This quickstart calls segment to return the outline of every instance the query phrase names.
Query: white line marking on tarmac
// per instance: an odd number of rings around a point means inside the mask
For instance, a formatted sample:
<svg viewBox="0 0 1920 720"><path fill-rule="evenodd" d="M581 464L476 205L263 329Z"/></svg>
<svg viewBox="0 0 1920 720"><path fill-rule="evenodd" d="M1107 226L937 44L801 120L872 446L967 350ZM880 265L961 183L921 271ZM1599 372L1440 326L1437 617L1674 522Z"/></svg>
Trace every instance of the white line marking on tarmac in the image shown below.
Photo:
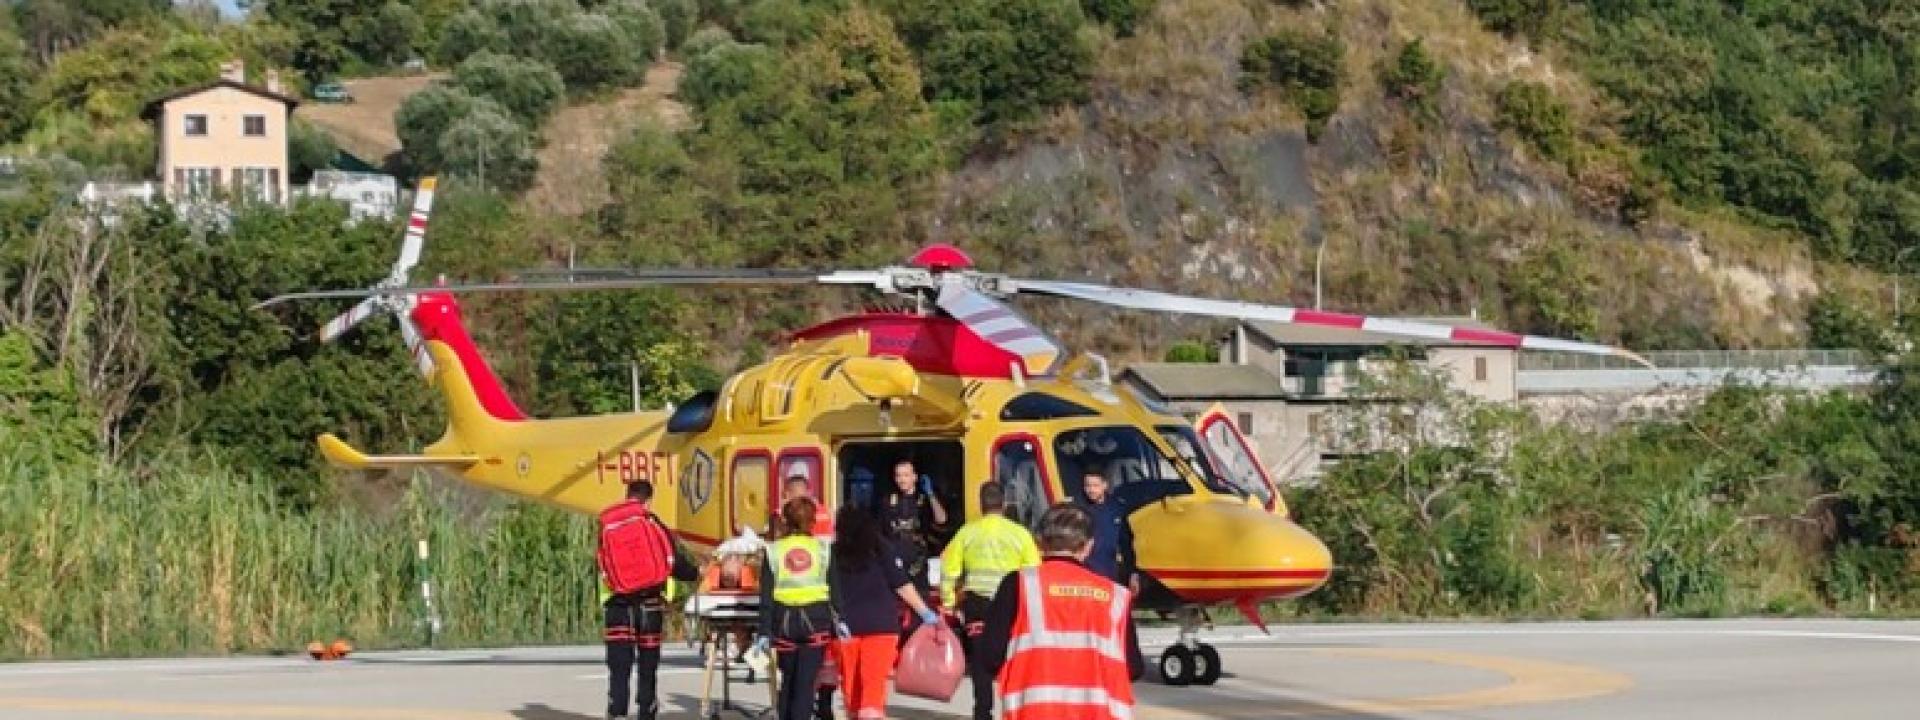
<svg viewBox="0 0 1920 720"><path fill-rule="evenodd" d="M1845 640L1910 643L1920 643L1920 635L1905 635L1847 632L1749 629L1623 628L1482 628L1477 629L1302 631L1274 635L1242 634L1209 639L1208 642L1265 642L1322 638L1365 638L1524 635L1555 636L1580 635L1591 636L1673 636L1677 635Z"/></svg>

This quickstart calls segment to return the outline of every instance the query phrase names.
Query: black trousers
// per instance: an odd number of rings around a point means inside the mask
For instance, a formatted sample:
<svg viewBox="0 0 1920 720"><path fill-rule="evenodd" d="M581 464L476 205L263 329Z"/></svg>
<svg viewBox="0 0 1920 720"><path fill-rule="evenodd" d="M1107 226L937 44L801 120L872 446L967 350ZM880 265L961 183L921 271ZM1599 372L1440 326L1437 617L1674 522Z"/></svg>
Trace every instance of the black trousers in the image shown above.
<svg viewBox="0 0 1920 720"><path fill-rule="evenodd" d="M609 673L608 713L611 717L628 715L630 681L635 691L633 702L637 710L635 717L651 720L657 713L656 681L661 649L666 604L658 594L645 595L614 595L605 603L605 628L606 662Z"/></svg>
<svg viewBox="0 0 1920 720"><path fill-rule="evenodd" d="M993 712L995 699L994 686L994 673L988 669L976 649L977 639L982 635L991 600L972 593L961 593L959 610L965 622L961 636L963 649L966 655L968 674L973 693L973 719L978 720L990 720L994 717Z"/></svg>
<svg viewBox="0 0 1920 720"><path fill-rule="evenodd" d="M832 622L825 602L802 606L776 605L772 642L780 671L778 695L774 702L779 720L810 720L814 714L816 697L815 684L832 636Z"/></svg>

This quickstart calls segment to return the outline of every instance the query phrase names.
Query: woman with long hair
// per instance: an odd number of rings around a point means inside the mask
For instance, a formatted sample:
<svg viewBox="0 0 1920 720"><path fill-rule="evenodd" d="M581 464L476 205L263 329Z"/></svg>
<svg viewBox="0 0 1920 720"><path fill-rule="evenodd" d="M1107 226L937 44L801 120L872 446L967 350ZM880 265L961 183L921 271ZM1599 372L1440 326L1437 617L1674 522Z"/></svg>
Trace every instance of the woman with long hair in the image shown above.
<svg viewBox="0 0 1920 720"><path fill-rule="evenodd" d="M790 497L780 509L786 532L768 547L768 566L773 581L763 583L762 606L759 646L764 651L770 643L778 659L779 677L778 696L774 699L777 716L783 720L806 720L812 716L815 682L834 631L828 585L829 558L827 545L810 533L817 505L810 497Z"/></svg>
<svg viewBox="0 0 1920 720"><path fill-rule="evenodd" d="M938 621L908 577L904 559L883 536L880 523L866 510L850 505L841 509L835 519L836 536L828 581L832 606L839 610L840 622L835 650L849 712L854 719L885 718L889 674L897 657L901 626L898 608L901 601L917 613L922 622Z"/></svg>

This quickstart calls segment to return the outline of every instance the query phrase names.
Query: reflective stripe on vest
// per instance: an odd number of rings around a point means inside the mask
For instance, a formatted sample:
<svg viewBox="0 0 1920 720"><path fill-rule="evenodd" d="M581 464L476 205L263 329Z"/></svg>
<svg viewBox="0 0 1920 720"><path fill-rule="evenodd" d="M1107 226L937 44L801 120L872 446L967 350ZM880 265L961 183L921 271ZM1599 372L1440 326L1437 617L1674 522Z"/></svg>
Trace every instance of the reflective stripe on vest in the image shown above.
<svg viewBox="0 0 1920 720"><path fill-rule="evenodd" d="M992 598L1006 575L1022 568L1024 542L1028 541L1029 530L998 515L982 519L962 550L963 585L964 591L986 598Z"/></svg>
<svg viewBox="0 0 1920 720"><path fill-rule="evenodd" d="M774 542L769 548L769 564L774 570L773 599L778 603L791 606L808 605L827 601L829 596L827 580L828 553L826 546L817 539L809 536L790 536Z"/></svg>
<svg viewBox="0 0 1920 720"><path fill-rule="evenodd" d="M1126 590L1076 565L1050 568L1031 568L1020 571L1021 609L1000 678L1002 709L1007 719L1066 717L1130 718L1133 699L1125 652L1126 616L1131 596ZM1048 596L1057 595L1062 599L1107 600L1104 614L1081 605L1061 620L1081 627L1061 627L1050 624L1046 612Z"/></svg>
<svg viewBox="0 0 1920 720"><path fill-rule="evenodd" d="M1008 716L1017 716L1024 710L1031 712L1035 705L1062 705L1104 709L1107 717L1123 720L1133 717L1131 703L1111 697L1105 689L1061 686L1037 686L1028 688L1017 694L1002 695L1001 711ZM1082 710L1067 714L1073 717L1094 717L1093 713Z"/></svg>

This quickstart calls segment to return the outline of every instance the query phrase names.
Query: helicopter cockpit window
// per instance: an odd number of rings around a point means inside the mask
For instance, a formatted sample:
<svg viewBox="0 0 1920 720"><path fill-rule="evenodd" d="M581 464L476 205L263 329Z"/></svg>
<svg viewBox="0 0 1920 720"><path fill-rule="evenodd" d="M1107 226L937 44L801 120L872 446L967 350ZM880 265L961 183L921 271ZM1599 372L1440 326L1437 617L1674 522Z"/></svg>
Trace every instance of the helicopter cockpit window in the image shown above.
<svg viewBox="0 0 1920 720"><path fill-rule="evenodd" d="M1000 421L1034 421L1080 417L1093 417L1099 415L1097 411L1049 393L1036 391L1027 393L1014 398L1003 407L1000 414Z"/></svg>
<svg viewBox="0 0 1920 720"><path fill-rule="evenodd" d="M1223 416L1216 416L1202 422L1203 438L1213 458L1217 460L1219 473L1225 481L1253 497L1263 504L1271 504L1274 492L1257 460L1240 436L1234 432L1234 426Z"/></svg>
<svg viewBox="0 0 1920 720"><path fill-rule="evenodd" d="M1193 490L1188 481L1180 472L1176 463L1190 463L1211 488L1222 492L1204 458L1199 455L1197 442L1186 441L1185 457L1178 460L1164 456L1138 428L1130 426L1108 426L1063 432L1055 439L1054 448L1063 489L1074 499L1084 499L1083 479L1086 472L1097 471L1107 479L1114 494L1124 502L1134 504L1172 495L1191 494ZM1176 428L1162 428L1163 437Z"/></svg>
<svg viewBox="0 0 1920 720"><path fill-rule="evenodd" d="M1006 516L1030 528L1037 528L1040 519L1048 507L1045 472L1038 457L1038 449L1032 439L1016 437L1004 439L995 447L992 466L993 478L1006 492Z"/></svg>
<svg viewBox="0 0 1920 720"><path fill-rule="evenodd" d="M1205 453L1198 437L1191 428L1184 426L1160 426L1156 428L1164 442L1174 450L1176 458L1183 463L1193 468L1195 474L1199 475L1211 490L1222 493L1245 494L1244 490L1239 489L1222 479L1220 474L1214 467L1209 455Z"/></svg>

